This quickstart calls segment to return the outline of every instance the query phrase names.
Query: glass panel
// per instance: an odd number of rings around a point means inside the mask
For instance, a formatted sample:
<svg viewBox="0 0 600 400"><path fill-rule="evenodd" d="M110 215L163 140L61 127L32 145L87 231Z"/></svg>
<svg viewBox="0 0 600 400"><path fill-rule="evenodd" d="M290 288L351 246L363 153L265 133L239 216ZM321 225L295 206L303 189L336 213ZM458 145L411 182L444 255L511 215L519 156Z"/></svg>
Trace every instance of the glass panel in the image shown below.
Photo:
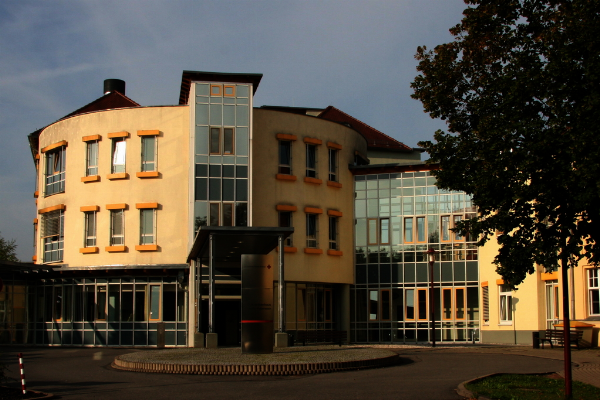
<svg viewBox="0 0 600 400"><path fill-rule="evenodd" d="M223 226L233 226L233 204L231 203L223 203Z"/></svg>
<svg viewBox="0 0 600 400"><path fill-rule="evenodd" d="M123 284L121 287L121 321L125 321L129 322L133 321L134 303L134 299L133 284Z"/></svg>
<svg viewBox="0 0 600 400"><path fill-rule="evenodd" d="M236 136L235 140L236 152L237 155L248 155L248 128L241 128L239 126L236 130Z"/></svg>
<svg viewBox="0 0 600 400"><path fill-rule="evenodd" d="M146 309L146 289L147 285L143 284L135 284L135 310L134 309L135 316L134 321L146 321L146 314L147 316Z"/></svg>
<svg viewBox="0 0 600 400"><path fill-rule="evenodd" d="M221 200L221 179L216 178L214 179L210 178L212 179L209 179L209 200Z"/></svg>
<svg viewBox="0 0 600 400"><path fill-rule="evenodd" d="M226 201L231 201L235 200L234 195L234 179L223 179L223 200Z"/></svg>
<svg viewBox="0 0 600 400"><path fill-rule="evenodd" d="M236 107L236 126L249 126L249 115L248 106L244 105L239 105L237 106Z"/></svg>
<svg viewBox="0 0 600 400"><path fill-rule="evenodd" d="M207 179L205 178L196 178L195 187L195 200L207 200L208 195L207 186Z"/></svg>
<svg viewBox="0 0 600 400"><path fill-rule="evenodd" d="M126 141L122 137L118 139L113 139L113 146L112 169L112 173L116 173L125 172L126 150Z"/></svg>
<svg viewBox="0 0 600 400"><path fill-rule="evenodd" d="M443 289L442 294L442 313L443 319L447 320L452 318L452 289L448 288L447 289Z"/></svg>
<svg viewBox="0 0 600 400"><path fill-rule="evenodd" d="M414 320L415 318L414 296L414 289L407 289L405 290L406 296L406 319L409 320Z"/></svg>
<svg viewBox="0 0 600 400"><path fill-rule="evenodd" d="M236 179L236 200L239 201L247 201L248 198L247 179Z"/></svg>
<svg viewBox="0 0 600 400"><path fill-rule="evenodd" d="M382 218L380 221L380 243L383 244L387 244L390 242L389 233L389 219L387 218Z"/></svg>
<svg viewBox="0 0 600 400"><path fill-rule="evenodd" d="M236 226L247 226L247 203L236 203L236 213L235 211Z"/></svg>
<svg viewBox="0 0 600 400"><path fill-rule="evenodd" d="M377 320L378 318L378 310L379 306L378 301L378 290L369 290L369 320Z"/></svg>
<svg viewBox="0 0 600 400"><path fill-rule="evenodd" d="M213 125L222 125L222 110L223 106L220 104L211 104L210 107L210 124ZM219 103L222 99L218 99Z"/></svg>
<svg viewBox="0 0 600 400"><path fill-rule="evenodd" d="M390 320L390 290L382 290L381 293L381 319L384 320Z"/></svg>
<svg viewBox="0 0 600 400"><path fill-rule="evenodd" d="M149 320L160 320L160 286L156 285L150 285L150 299L149 303L150 305L149 316Z"/></svg>
<svg viewBox="0 0 600 400"><path fill-rule="evenodd" d="M63 294L63 290L62 286L57 286L55 287L54 288L54 320L58 321L62 320L62 316Z"/></svg>
<svg viewBox="0 0 600 400"><path fill-rule="evenodd" d="M223 146L224 148L223 153L226 154L233 154L234 144L234 133L233 128L224 128L224 142Z"/></svg>
<svg viewBox="0 0 600 400"><path fill-rule="evenodd" d="M106 316L107 294L107 290L106 286L102 285L103 286L97 286L97 295L96 299L97 305L96 310L97 314L96 316L96 320L106 320Z"/></svg>
<svg viewBox="0 0 600 400"><path fill-rule="evenodd" d="M229 125L234 126L235 124L235 106L231 106L225 105L223 108L223 125Z"/></svg>
<svg viewBox="0 0 600 400"><path fill-rule="evenodd" d="M425 289L419 289L418 292L418 319L427 319L427 290Z"/></svg>
<svg viewBox="0 0 600 400"><path fill-rule="evenodd" d="M210 226L219 226L220 224L219 225L220 204L218 203L210 203Z"/></svg>
<svg viewBox="0 0 600 400"><path fill-rule="evenodd" d="M177 308L176 301L176 291L177 285L173 284L164 284L163 287L163 305L162 309L163 311L162 317L163 321L176 321L176 312ZM152 286L152 288L158 288L158 286Z"/></svg>
<svg viewBox="0 0 600 400"><path fill-rule="evenodd" d="M142 165L141 167L142 171L155 171L155 151L156 141L154 136L147 136L142 138Z"/></svg>
<svg viewBox="0 0 600 400"><path fill-rule="evenodd" d="M220 128L210 128L210 153L213 154L220 154Z"/></svg>
<svg viewBox="0 0 600 400"><path fill-rule="evenodd" d="M196 104L195 109L196 124L199 125L208 125L208 108L209 108L208 104Z"/></svg>
<svg viewBox="0 0 600 400"><path fill-rule="evenodd" d="M119 315L120 307L120 296L119 285L109 285L108 313L108 321L120 321Z"/></svg>

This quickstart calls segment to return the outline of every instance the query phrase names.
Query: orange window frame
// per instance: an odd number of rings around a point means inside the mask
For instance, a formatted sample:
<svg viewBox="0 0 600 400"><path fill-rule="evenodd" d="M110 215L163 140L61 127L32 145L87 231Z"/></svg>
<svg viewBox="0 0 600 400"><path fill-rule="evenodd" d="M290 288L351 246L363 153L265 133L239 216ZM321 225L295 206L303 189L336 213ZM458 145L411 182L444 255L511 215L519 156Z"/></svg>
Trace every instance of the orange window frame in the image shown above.
<svg viewBox="0 0 600 400"><path fill-rule="evenodd" d="M236 89L235 85L223 85L223 96L226 97L235 97L236 95ZM227 92L227 89L231 89L232 93L228 94Z"/></svg>
<svg viewBox="0 0 600 400"><path fill-rule="evenodd" d="M210 87L210 96L216 96L221 97L223 92L223 88L222 85L215 84L211 84ZM214 89L217 89L215 92Z"/></svg>

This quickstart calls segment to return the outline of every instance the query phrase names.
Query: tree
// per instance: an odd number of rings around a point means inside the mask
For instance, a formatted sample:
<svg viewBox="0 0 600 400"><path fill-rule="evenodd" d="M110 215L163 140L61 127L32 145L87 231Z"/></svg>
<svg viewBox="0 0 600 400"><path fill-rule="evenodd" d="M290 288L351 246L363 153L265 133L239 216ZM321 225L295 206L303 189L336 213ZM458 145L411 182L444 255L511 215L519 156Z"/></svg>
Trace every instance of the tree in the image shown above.
<svg viewBox="0 0 600 400"><path fill-rule="evenodd" d="M458 225L459 229L481 238L478 244L483 245L495 231L504 232L498 238L500 249L494 261L498 272L513 288L535 271L535 263L552 269L563 259L573 266L584 257L594 264L599 262L598 241L600 230L600 0L464 0L468 5L461 23L449 30L455 38L453 42L439 45L432 51L419 46L416 56L419 74L411 85L414 90L413 98L420 100L431 117L447 121L448 132L436 131L434 143L428 141L419 143L431 156L428 162L439 164L440 169L433 172L441 188L465 191L471 195L481 214Z"/></svg>
<svg viewBox="0 0 600 400"><path fill-rule="evenodd" d="M19 260L16 255L16 248L17 246L14 239L12 240L5 240L0 234L0 260L19 262Z"/></svg>
<svg viewBox="0 0 600 400"><path fill-rule="evenodd" d="M421 47L417 49L418 70L421 74L413 81L414 98L422 101L425 110L433 117L447 120L448 132L436 131L434 144L429 141L420 143L430 154L430 163L439 163L440 169L434 172L440 188L462 190L470 194L481 215L457 225L459 230L480 237L478 244L483 245L495 231L503 232L498 238L500 249L494 261L498 272L513 288L535 271L535 263L551 268L562 262L564 343L568 343L570 322L567 283L567 268L575 266L583 258L596 265L599 261L598 241L600 230L600 0L464 0L471 6L465 10L463 21L449 31L456 37L453 42L436 46L433 52ZM565 398L572 397L570 346L565 345Z"/></svg>

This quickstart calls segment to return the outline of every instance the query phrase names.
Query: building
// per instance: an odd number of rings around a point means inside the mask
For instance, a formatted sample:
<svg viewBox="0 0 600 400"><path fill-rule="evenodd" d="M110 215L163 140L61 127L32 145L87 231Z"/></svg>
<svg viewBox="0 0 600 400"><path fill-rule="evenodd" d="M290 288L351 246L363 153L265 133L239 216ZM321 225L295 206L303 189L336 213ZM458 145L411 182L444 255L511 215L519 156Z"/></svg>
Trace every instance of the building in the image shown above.
<svg viewBox="0 0 600 400"><path fill-rule="evenodd" d="M37 173L34 265L15 271L22 278L27 313L18 319L20 335L12 334L6 342L45 345L126 346L204 346L203 332L218 333L218 345L240 345L241 292L240 254L256 248L286 260L282 289L276 272L273 284L274 323L292 336L299 330L346 330L352 343L404 343L429 342L432 328L428 264L425 252L431 248L437 252L433 275L436 341L531 342L531 332L544 329L557 319L555 274L540 273L527 279L518 292L507 291L491 264L495 251L494 243L477 249L474 239L451 231L456 222L477 213L466 193L438 190L420 149L413 149L330 105L325 109L271 106L254 107L253 98L263 75L183 71L178 105L145 107L126 97L124 81L106 80L104 96L28 136ZM579 319L600 316L597 270L588 268L575 279ZM206 243L215 234L217 255L207 256ZM219 237L222 232L233 232L235 236ZM277 246L277 239L283 242L283 254Z"/></svg>

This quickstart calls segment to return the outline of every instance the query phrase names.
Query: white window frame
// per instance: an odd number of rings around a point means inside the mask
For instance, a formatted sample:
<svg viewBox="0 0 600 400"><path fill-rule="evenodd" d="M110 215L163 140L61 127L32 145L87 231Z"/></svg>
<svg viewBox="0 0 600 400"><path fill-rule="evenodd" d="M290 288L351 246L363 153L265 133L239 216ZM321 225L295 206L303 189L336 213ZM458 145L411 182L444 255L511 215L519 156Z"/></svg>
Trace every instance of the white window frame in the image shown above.
<svg viewBox="0 0 600 400"><path fill-rule="evenodd" d="M318 214L310 213L306 213L306 248L318 248L319 244L318 243L318 231L319 233L318 224ZM311 234L311 224L313 224L310 220L314 218L314 232Z"/></svg>
<svg viewBox="0 0 600 400"><path fill-rule="evenodd" d="M152 135L153 136L141 136L141 172L153 172L158 170L157 165L157 147L158 141L156 136ZM149 147L145 143L149 141L153 141L152 149L151 151L152 159L149 159L149 155L145 148Z"/></svg>
<svg viewBox="0 0 600 400"><path fill-rule="evenodd" d="M63 260L64 252L64 210L56 210L42 215L42 222L41 237L43 257L43 263L48 263L59 262ZM49 220L57 220L55 222Z"/></svg>
<svg viewBox="0 0 600 400"><path fill-rule="evenodd" d="M513 325L513 292L508 285L498 285L499 301L499 325Z"/></svg>
<svg viewBox="0 0 600 400"><path fill-rule="evenodd" d="M124 240L125 234L125 226L124 209L117 209L115 210L110 210L110 236L109 240L110 246L124 246L125 242ZM115 232L115 223L117 219L121 219L121 233Z"/></svg>
<svg viewBox="0 0 600 400"><path fill-rule="evenodd" d="M278 173L285 175L292 175L292 157L293 159L292 150L293 145L292 141L286 140L279 140L278 147L278 162L279 160L278 169ZM287 160L289 164L282 163L282 146L284 146L284 142L288 146L289 152L289 160Z"/></svg>
<svg viewBox="0 0 600 400"><path fill-rule="evenodd" d="M98 166L99 146L99 140L95 140L86 142L86 167L85 176L95 176L99 174Z"/></svg>
<svg viewBox="0 0 600 400"><path fill-rule="evenodd" d="M97 211L84 211L84 242L83 247L96 247L97 243ZM93 224L92 231L90 235L90 224Z"/></svg>
<svg viewBox="0 0 600 400"><path fill-rule="evenodd" d="M329 215L329 250L339 250L339 217Z"/></svg>
<svg viewBox="0 0 600 400"><path fill-rule="evenodd" d="M48 196L59 193L65 193L65 181L66 159L66 146L61 146L45 153L45 158L46 162L45 171L44 194ZM52 187L52 191L48 189Z"/></svg>
<svg viewBox="0 0 600 400"><path fill-rule="evenodd" d="M306 177L318 179L318 152L317 145L309 143L306 143ZM314 152L314 166L309 165L310 160L310 156L309 156L311 152Z"/></svg>
<svg viewBox="0 0 600 400"><path fill-rule="evenodd" d="M339 152L338 150L333 148L329 148L328 151L329 157L328 161L329 175L328 180L334 182L338 182L338 166Z"/></svg>
<svg viewBox="0 0 600 400"><path fill-rule="evenodd" d="M152 208L146 208L144 209L140 209L140 230L139 245L151 245L156 244L156 210ZM143 217L150 214L150 220L149 222ZM147 224L150 224L150 232L152 233L147 233Z"/></svg>
<svg viewBox="0 0 600 400"><path fill-rule="evenodd" d="M588 312L589 316L596 316L600 315L600 275L597 268L588 269L587 275L588 289ZM596 308L597 312L594 312L594 302L597 302Z"/></svg>

